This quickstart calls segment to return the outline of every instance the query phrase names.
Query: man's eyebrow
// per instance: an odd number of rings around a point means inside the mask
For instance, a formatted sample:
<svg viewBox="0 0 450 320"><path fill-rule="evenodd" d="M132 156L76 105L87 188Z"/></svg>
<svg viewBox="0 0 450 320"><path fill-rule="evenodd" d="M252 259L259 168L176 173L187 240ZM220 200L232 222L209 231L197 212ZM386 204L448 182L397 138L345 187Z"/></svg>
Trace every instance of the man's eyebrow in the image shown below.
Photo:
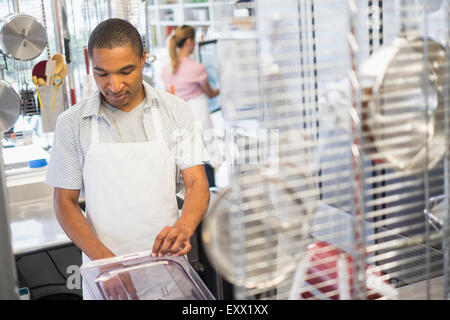
<svg viewBox="0 0 450 320"><path fill-rule="evenodd" d="M122 71L126 69L133 69L137 66L130 64L132 65L128 65L120 69L120 71Z"/></svg>
<svg viewBox="0 0 450 320"><path fill-rule="evenodd" d="M94 67L94 70L101 71L105 71L105 70L99 67Z"/></svg>
<svg viewBox="0 0 450 320"><path fill-rule="evenodd" d="M127 69L135 69L136 67L135 65L131 64L129 65L128 65L122 68L117 72L119 72L123 71ZM107 72L107 71L99 67L94 67L94 70L102 72Z"/></svg>

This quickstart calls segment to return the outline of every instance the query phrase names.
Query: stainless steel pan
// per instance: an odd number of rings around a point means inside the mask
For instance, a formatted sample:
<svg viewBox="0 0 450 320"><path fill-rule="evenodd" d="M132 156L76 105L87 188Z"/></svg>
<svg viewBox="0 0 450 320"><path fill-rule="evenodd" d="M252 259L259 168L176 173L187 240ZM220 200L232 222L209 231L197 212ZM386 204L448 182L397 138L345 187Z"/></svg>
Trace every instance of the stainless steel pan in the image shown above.
<svg viewBox="0 0 450 320"><path fill-rule="evenodd" d="M21 100L19 96L9 83L4 80L3 75L3 68L4 67L0 66L0 131L4 132L10 129L15 123L20 114Z"/></svg>
<svg viewBox="0 0 450 320"><path fill-rule="evenodd" d="M15 12L3 18L0 24L0 44L4 52L11 58L22 61L28 61L33 59L40 55L46 47L47 41L47 35L44 26L37 21L34 17L24 14L19 13L18 6L14 5Z"/></svg>
<svg viewBox="0 0 450 320"><path fill-rule="evenodd" d="M365 132L376 152L372 154L374 162L389 162L401 170L422 170L426 168L431 169L441 160L446 150L446 141L444 133L444 128L445 64L445 49L437 42L417 36L405 34L396 38L392 45L386 46L374 53L368 61L361 66L361 81L363 89L363 125Z"/></svg>

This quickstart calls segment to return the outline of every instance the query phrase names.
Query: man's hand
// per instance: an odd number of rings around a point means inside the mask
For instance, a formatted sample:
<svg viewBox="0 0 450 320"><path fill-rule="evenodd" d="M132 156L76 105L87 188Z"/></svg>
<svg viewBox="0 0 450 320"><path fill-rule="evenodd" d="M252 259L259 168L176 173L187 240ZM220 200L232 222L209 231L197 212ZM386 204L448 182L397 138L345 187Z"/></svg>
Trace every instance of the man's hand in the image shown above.
<svg viewBox="0 0 450 320"><path fill-rule="evenodd" d="M172 227L168 226L163 228L156 238L152 250L152 257L170 255L182 256L188 253L192 248L190 238L201 221L208 208L210 194L209 193L208 181L206 175L205 170L203 165L198 165L182 170L183 179L186 188L186 192L181 216Z"/></svg>
<svg viewBox="0 0 450 320"><path fill-rule="evenodd" d="M127 271L123 273L119 274L119 277L115 276L103 282L103 287L106 294L109 299L114 300L129 300L128 295L131 300L139 300L138 296L130 275Z"/></svg>
<svg viewBox="0 0 450 320"><path fill-rule="evenodd" d="M162 257L166 255L171 256L173 255L178 256L182 256L188 253L192 248L190 241L191 232L185 228L176 224L172 227L168 226L162 229L162 230L157 236L154 243L152 250L152 257L158 257L156 256Z"/></svg>

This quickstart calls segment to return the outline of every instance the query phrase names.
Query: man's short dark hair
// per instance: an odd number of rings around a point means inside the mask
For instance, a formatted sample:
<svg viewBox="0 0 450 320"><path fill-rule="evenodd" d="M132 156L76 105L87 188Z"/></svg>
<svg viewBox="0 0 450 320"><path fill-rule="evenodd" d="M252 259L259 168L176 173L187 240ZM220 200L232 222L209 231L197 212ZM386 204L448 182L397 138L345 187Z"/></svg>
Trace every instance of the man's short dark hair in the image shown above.
<svg viewBox="0 0 450 320"><path fill-rule="evenodd" d="M88 55L92 58L94 48L105 48L112 49L118 47L123 47L129 44L135 52L141 57L143 53L143 48L142 39L137 29L130 23L124 20L116 18L112 18L102 22L96 26L90 35L88 43Z"/></svg>

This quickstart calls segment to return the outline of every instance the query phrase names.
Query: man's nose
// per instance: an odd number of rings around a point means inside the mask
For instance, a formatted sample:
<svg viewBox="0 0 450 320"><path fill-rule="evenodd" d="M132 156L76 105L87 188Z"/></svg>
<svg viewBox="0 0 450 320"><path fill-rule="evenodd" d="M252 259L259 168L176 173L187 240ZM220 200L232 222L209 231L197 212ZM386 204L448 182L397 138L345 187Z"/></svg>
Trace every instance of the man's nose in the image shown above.
<svg viewBox="0 0 450 320"><path fill-rule="evenodd" d="M111 75L110 79L109 80L109 89L114 93L120 93L123 86L123 84L121 80L121 77L116 75Z"/></svg>

